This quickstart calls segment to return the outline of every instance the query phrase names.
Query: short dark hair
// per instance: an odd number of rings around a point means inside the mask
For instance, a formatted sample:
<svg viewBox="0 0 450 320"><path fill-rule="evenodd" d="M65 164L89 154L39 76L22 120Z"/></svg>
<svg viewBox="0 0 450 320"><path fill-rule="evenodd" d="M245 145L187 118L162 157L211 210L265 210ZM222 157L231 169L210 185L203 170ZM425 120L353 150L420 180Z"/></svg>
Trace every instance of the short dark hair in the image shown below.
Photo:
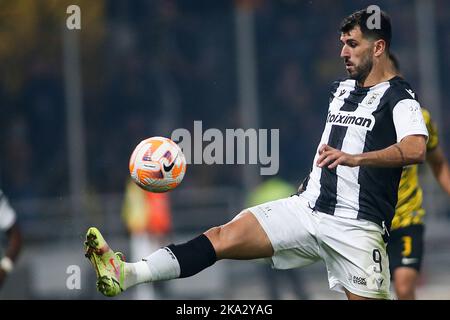
<svg viewBox="0 0 450 320"><path fill-rule="evenodd" d="M380 11L380 28L369 29L367 22L369 18L374 14L366 11L368 9L363 9L353 13L347 17L342 20L340 27L340 31L343 33L347 33L354 29L357 26L359 26L364 37L377 40L382 39L386 42L386 47L388 53L390 45L392 36L392 30L390 18L388 14L383 11Z"/></svg>

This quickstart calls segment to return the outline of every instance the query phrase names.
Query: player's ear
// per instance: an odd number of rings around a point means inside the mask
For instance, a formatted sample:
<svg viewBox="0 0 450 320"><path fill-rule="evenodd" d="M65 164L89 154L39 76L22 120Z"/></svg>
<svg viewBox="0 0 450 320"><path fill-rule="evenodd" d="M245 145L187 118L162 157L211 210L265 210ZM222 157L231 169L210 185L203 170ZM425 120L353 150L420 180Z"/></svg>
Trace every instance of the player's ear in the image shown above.
<svg viewBox="0 0 450 320"><path fill-rule="evenodd" d="M374 41L374 45L373 50L375 58L376 57L380 57L386 50L386 44L385 40L381 39Z"/></svg>

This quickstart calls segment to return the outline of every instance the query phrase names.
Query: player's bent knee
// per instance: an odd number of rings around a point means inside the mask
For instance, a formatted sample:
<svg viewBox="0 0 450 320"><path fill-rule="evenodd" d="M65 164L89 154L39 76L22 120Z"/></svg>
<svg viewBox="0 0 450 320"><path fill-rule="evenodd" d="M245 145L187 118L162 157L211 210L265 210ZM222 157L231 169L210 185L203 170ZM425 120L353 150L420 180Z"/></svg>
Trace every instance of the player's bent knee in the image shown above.
<svg viewBox="0 0 450 320"><path fill-rule="evenodd" d="M419 275L418 271L412 268L400 267L395 270L394 275L394 279L395 289L397 296L398 300L406 300L415 299L415 293L416 283Z"/></svg>
<svg viewBox="0 0 450 320"><path fill-rule="evenodd" d="M400 300L411 300L415 299L415 292L414 287L410 286L400 285L401 286L396 286L395 290L396 292L397 298Z"/></svg>
<svg viewBox="0 0 450 320"><path fill-rule="evenodd" d="M414 299L415 293L415 287L413 282L409 281L397 281L396 279L395 285L395 289L397 296L398 300L405 300Z"/></svg>
<svg viewBox="0 0 450 320"><path fill-rule="evenodd" d="M222 226L218 226L210 229L204 233L210 241L213 246L215 251L216 251L216 254L221 251L221 246L220 235Z"/></svg>
<svg viewBox="0 0 450 320"><path fill-rule="evenodd" d="M270 242L267 236L257 220L249 210L244 210L231 221L224 225L209 229L205 234L211 242L215 250L218 259L251 259L269 257L274 253Z"/></svg>
<svg viewBox="0 0 450 320"><path fill-rule="evenodd" d="M214 227L208 230L205 234L208 237L212 244L216 253L217 258L219 259L230 258L234 258L227 256L227 253L240 245L240 240L243 237L239 237L238 230L232 227L231 228L229 224L225 224L220 226Z"/></svg>

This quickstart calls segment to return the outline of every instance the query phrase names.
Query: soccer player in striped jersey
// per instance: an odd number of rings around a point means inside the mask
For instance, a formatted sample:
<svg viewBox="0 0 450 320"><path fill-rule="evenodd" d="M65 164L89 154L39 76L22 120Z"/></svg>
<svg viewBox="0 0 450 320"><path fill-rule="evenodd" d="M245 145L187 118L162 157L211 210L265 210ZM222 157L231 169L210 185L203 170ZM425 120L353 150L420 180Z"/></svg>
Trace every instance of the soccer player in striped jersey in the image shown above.
<svg viewBox="0 0 450 320"><path fill-rule="evenodd" d="M397 74L390 61L391 25L389 17L384 12L380 13L380 25L373 27L370 22L372 14L362 9L344 19L340 29L342 46L341 55L349 77L333 83L324 129L308 180L304 185L304 191L296 195L245 209L227 224L213 228L185 243L164 247L135 263L126 263L117 257L96 228L88 229L85 244L86 253L97 273L97 289L107 296L113 296L137 284L192 276L222 259L249 259L266 258L276 269L287 269L305 266L322 260L326 265L330 289L346 293L348 299L390 299L390 275L386 247L387 235L395 210L402 167L423 162L426 155L427 132L419 104L409 84Z"/></svg>
<svg viewBox="0 0 450 320"><path fill-rule="evenodd" d="M396 207L395 215L392 222L390 238L387 248L389 258L391 274L394 284L394 288L398 299L403 300L411 300L416 298L415 293L423 258L424 250L424 233L425 231L424 220L425 211L423 207L423 193L419 181L417 164L404 167L402 174L399 187L398 200ZM429 111L422 107L422 113L429 135L426 160L439 184L446 193L450 196L450 167L442 149L439 144L438 131L436 124L433 122ZM400 65L395 57L391 56L394 67L398 70Z"/></svg>

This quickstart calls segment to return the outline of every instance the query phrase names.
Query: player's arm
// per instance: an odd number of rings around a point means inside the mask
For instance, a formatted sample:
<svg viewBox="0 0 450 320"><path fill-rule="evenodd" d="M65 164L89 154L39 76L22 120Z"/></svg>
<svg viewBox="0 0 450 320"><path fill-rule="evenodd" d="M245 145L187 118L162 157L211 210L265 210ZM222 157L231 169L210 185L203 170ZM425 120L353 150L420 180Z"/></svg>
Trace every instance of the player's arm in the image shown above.
<svg viewBox="0 0 450 320"><path fill-rule="evenodd" d="M442 149L438 146L433 150L428 152L426 160L432 170L435 177L444 191L450 195L450 167Z"/></svg>
<svg viewBox="0 0 450 320"><path fill-rule="evenodd" d="M8 240L6 250L4 256L0 257L0 286L1 286L8 273L12 271L13 267L21 248L22 243L22 239L19 227L15 222L6 232Z"/></svg>
<svg viewBox="0 0 450 320"><path fill-rule="evenodd" d="M22 244L22 239L20 230L16 222L6 231L7 239L8 239L4 257L0 257L0 287L8 273L12 271L13 267L21 248Z"/></svg>
<svg viewBox="0 0 450 320"><path fill-rule="evenodd" d="M363 166L390 167L400 167L424 162L426 155L426 136L420 135L411 135L403 138L400 142L381 150L352 155L333 148L327 145L322 145L319 150L319 156L316 164L320 167L328 166L329 170L335 168L339 165L350 166L348 167Z"/></svg>
<svg viewBox="0 0 450 320"><path fill-rule="evenodd" d="M384 149L360 154L352 155L343 152L332 148L326 145L322 145L319 149L319 155L317 163L318 167L328 166L329 170L341 165L353 167L358 166L395 167L401 167L424 162L426 157L426 145L428 133L419 103L415 99L403 99L396 103L392 110L392 117L398 142Z"/></svg>
<svg viewBox="0 0 450 320"><path fill-rule="evenodd" d="M21 237L21 233L17 221L16 214L13 208L10 206L8 201L0 189L0 232L5 233L6 237L4 255L0 257L0 286L8 273L12 271L14 264L15 260L16 260L20 250L22 242Z"/></svg>
<svg viewBox="0 0 450 320"><path fill-rule="evenodd" d="M400 142L382 150L364 153L355 156L357 165L362 166L394 167L401 167L424 162L426 157L426 136L420 135L410 135L403 138Z"/></svg>
<svg viewBox="0 0 450 320"><path fill-rule="evenodd" d="M5 256L9 257L11 260L15 261L17 258L21 248L22 244L22 238L20 230L17 224L18 223L14 223L11 228L7 231L8 243L8 245L6 249Z"/></svg>

